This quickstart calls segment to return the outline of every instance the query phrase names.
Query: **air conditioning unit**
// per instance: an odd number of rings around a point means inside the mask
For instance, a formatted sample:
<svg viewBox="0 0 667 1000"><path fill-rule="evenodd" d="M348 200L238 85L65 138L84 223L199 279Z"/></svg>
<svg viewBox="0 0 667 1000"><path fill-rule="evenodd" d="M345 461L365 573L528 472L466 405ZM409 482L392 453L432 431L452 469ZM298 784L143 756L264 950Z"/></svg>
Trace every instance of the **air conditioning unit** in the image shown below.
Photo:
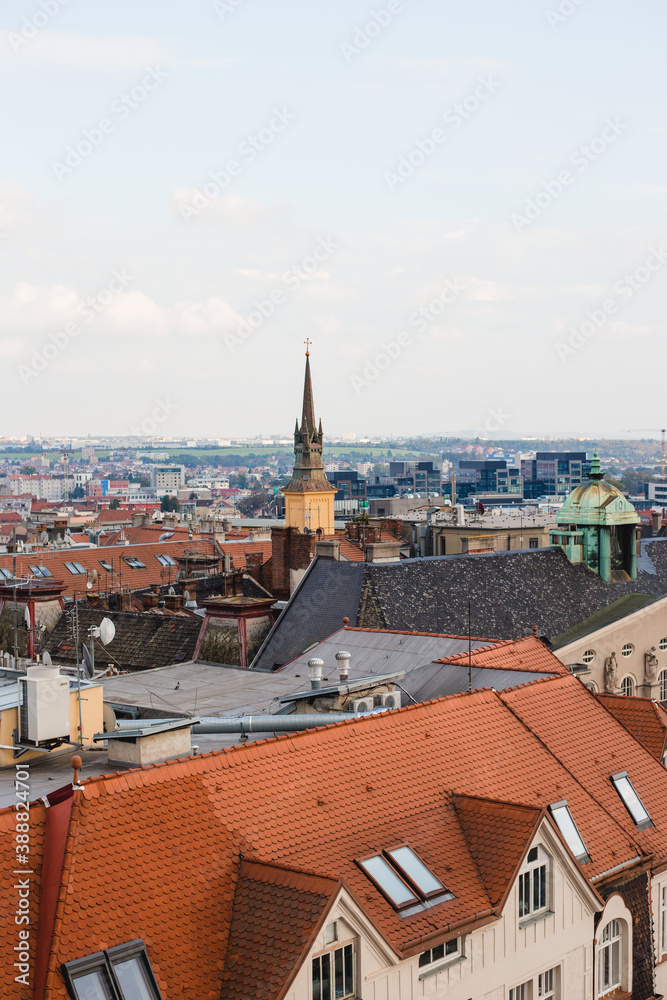
<svg viewBox="0 0 667 1000"><path fill-rule="evenodd" d="M378 697L378 704L388 709L396 709L401 707L402 703L400 691L393 691L393 692L381 694Z"/></svg>
<svg viewBox="0 0 667 1000"><path fill-rule="evenodd" d="M372 712L374 707L374 700L372 696L367 697L354 700L351 701L351 710L356 713L365 713Z"/></svg>
<svg viewBox="0 0 667 1000"><path fill-rule="evenodd" d="M55 740L69 741L70 732L70 687L68 678L60 675L59 669L39 664L28 668L26 677L19 679L20 727L20 737L23 742L38 744Z"/></svg>

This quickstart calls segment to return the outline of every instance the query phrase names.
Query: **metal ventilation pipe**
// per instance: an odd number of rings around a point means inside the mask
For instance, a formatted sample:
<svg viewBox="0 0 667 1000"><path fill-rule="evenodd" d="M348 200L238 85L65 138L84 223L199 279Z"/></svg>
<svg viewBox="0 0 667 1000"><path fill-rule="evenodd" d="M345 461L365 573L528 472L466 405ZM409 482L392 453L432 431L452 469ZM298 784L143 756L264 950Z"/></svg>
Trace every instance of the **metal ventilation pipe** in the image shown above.
<svg viewBox="0 0 667 1000"><path fill-rule="evenodd" d="M380 706L371 712L359 713L339 712L284 715L267 715L220 718L202 718L192 725L192 733L201 735L269 732L295 732L334 724L344 721L382 713L388 710ZM169 721L178 722L186 721L182 719L120 720L116 723L115 731L131 730L139 728L148 721L155 726Z"/></svg>
<svg viewBox="0 0 667 1000"><path fill-rule="evenodd" d="M340 651L335 654L335 659L337 660L339 669L339 678L341 682L347 681L349 676L349 667L351 658L351 654L346 651Z"/></svg>
<svg viewBox="0 0 667 1000"><path fill-rule="evenodd" d="M311 658L308 662L310 682L311 682L311 689L315 690L321 688L322 677L324 665L324 661L319 658Z"/></svg>

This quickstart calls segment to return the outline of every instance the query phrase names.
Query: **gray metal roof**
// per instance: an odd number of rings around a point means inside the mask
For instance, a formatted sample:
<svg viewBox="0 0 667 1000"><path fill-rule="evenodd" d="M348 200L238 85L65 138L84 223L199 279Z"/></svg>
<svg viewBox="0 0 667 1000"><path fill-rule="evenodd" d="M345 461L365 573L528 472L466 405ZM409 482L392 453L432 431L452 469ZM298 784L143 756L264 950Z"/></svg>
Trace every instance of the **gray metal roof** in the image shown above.
<svg viewBox="0 0 667 1000"><path fill-rule="evenodd" d="M350 678L373 674L382 674L394 671L410 671L432 661L466 652L468 648L468 638L340 628L335 633L283 666L275 675L280 676L297 673L308 676L308 660L315 655L324 660L323 682L338 677L338 666L335 656L336 652L346 650L351 653L350 668ZM489 645L488 641L472 640L472 650Z"/></svg>
<svg viewBox="0 0 667 1000"><path fill-rule="evenodd" d="M425 701L467 691L469 686L468 667L462 664L452 664L430 663L416 669L409 673L401 686L418 702ZM491 688L498 691L553 675L540 672L473 667L471 672L472 690Z"/></svg>

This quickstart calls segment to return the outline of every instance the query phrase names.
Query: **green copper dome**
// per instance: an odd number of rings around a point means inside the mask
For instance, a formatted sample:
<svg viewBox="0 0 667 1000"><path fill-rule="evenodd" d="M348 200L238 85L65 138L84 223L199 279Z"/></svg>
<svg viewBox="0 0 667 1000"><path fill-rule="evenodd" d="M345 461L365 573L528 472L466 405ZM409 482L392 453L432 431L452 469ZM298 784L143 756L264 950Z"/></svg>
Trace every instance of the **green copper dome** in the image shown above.
<svg viewBox="0 0 667 1000"><path fill-rule="evenodd" d="M588 482L579 486L569 495L558 513L557 522L559 526L572 525L623 525L640 523L640 519L634 507L613 484L603 479L597 451L593 456Z"/></svg>

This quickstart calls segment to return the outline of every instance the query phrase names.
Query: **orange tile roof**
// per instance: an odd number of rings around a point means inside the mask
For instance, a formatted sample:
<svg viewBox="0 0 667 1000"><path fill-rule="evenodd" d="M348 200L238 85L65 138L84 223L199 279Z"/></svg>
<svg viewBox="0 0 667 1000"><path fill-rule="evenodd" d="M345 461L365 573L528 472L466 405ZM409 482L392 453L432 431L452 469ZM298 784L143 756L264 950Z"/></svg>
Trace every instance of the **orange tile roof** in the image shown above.
<svg viewBox="0 0 667 1000"><path fill-rule="evenodd" d="M571 676L570 671L536 636L529 636L516 640L501 641L482 649L472 650L472 666L508 670L550 673ZM468 653L466 652L434 662L461 664L468 664Z"/></svg>
<svg viewBox="0 0 667 1000"><path fill-rule="evenodd" d="M234 898L230 930L224 964L223 989L225 1000L276 1000L283 996L299 966L303 956L312 943L313 935L340 887L340 881L274 865L243 859L240 865Z"/></svg>
<svg viewBox="0 0 667 1000"><path fill-rule="evenodd" d="M577 678L564 676L547 680L541 680L510 690L500 692L499 696L512 712L527 725L554 757L558 759L576 781L582 783L604 810L619 826L629 829L637 847L636 854L655 855L667 862L667 796L666 791L667 771L620 723L615 720L597 698ZM610 775L625 770L655 825L642 831L637 831L610 779ZM609 868L617 865L622 854L609 841L611 853ZM598 846L587 840L587 833L579 826L594 863ZM536 775L536 787L542 787L542 779Z"/></svg>
<svg viewBox="0 0 667 1000"><path fill-rule="evenodd" d="M540 808L566 798L592 860L582 871L590 879L640 855L667 857L667 773L572 675L563 675L537 681L509 692L476 691L328 727L90 780L75 794L54 929L45 1000L66 998L59 964L140 936L145 942L158 981L166 996L195 995L202 1000L219 1000L232 929L241 855L341 880L391 946L404 956L423 949L423 941L443 937L476 915L491 912ZM399 916L359 869L355 859L407 842L455 897L408 916ZM608 774L626 768L655 825L638 833L612 786ZM501 801L480 806L476 820L463 796ZM489 851L494 840L500 845L498 867L494 869ZM171 906L177 885L179 906Z"/></svg>
<svg viewBox="0 0 667 1000"><path fill-rule="evenodd" d="M662 762L667 742L667 711L658 703L650 699L609 694L598 694L597 698L614 716L658 761Z"/></svg>
<svg viewBox="0 0 667 1000"><path fill-rule="evenodd" d="M510 887L512 878L518 866L522 861L529 843L545 813L540 808L499 802L483 798L463 795L453 795L453 804L473 858L492 905L499 905Z"/></svg>
<svg viewBox="0 0 667 1000"><path fill-rule="evenodd" d="M103 592L129 588L133 590L146 588L154 584L174 582L178 567L164 567L157 560L157 555L168 554L174 559L188 552L211 555L219 555L211 538L197 538L192 540L168 541L148 545L102 546L97 548L48 550L18 554L16 560L18 575L29 575L31 565L43 565L50 570L54 579L65 584L64 595L83 597L87 592L88 574L94 570L98 573L94 589ZM68 562L79 562L87 571L87 575L72 575L64 564ZM124 560L132 555L145 564L145 568L132 569ZM12 568L13 555L0 555L0 567ZM106 560L113 568L113 572L105 571L99 560Z"/></svg>
<svg viewBox="0 0 667 1000"><path fill-rule="evenodd" d="M16 813L13 808L0 811L0 856L3 860L0 870L0 925L4 929L0 935L0 994L4 1000L32 1000L35 969L35 949L38 925L42 854L46 819L46 806L41 802L31 804L30 810L28 866L16 861L25 855L16 851ZM13 967L18 958L14 948L19 942L18 931L22 929L30 932L30 968L27 986L15 981L15 977L21 973ZM29 881L29 923L14 924L18 907L18 892L15 887L20 879ZM15 875L14 871L21 871L25 868L31 874Z"/></svg>

